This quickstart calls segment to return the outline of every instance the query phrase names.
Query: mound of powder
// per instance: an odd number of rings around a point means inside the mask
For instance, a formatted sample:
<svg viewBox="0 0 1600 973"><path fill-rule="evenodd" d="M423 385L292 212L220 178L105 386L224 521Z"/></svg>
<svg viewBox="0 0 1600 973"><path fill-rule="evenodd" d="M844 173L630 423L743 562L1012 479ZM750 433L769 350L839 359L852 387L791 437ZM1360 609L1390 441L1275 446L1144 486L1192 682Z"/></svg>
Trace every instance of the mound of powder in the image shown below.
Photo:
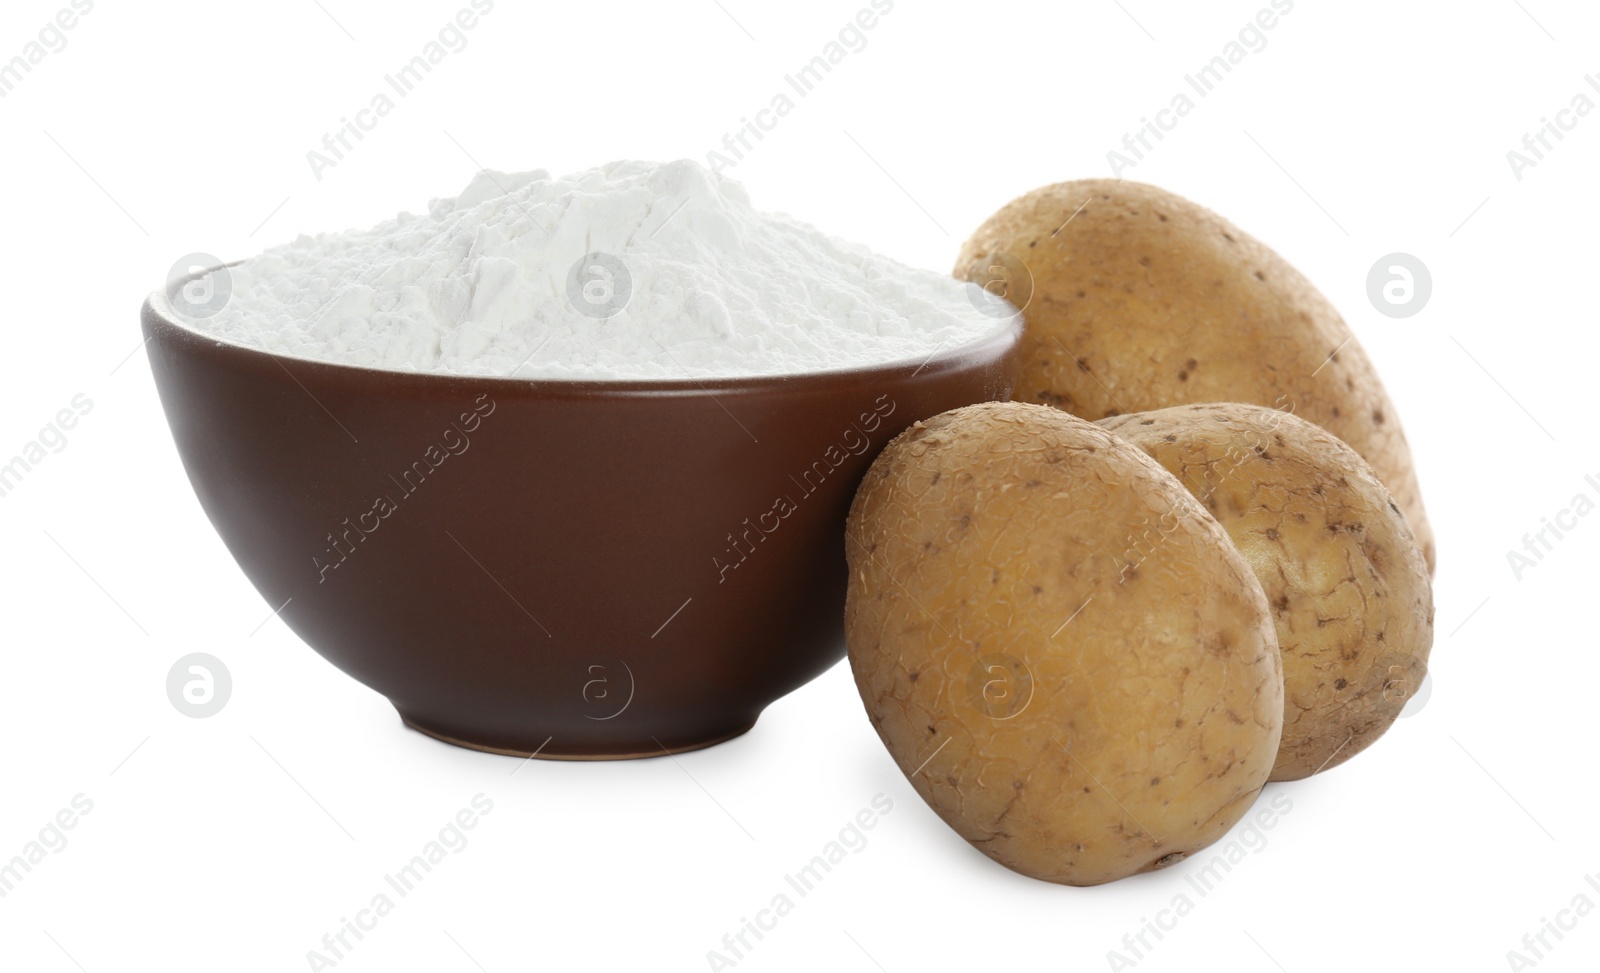
<svg viewBox="0 0 1600 973"><path fill-rule="evenodd" d="M301 237L228 269L230 295L221 310L190 323L220 338L288 355L384 369L537 379L670 379L785 374L918 360L997 330L1008 311L973 286L932 271L913 269L781 214L756 211L740 185L687 160L663 164L623 161L556 179L544 171L479 174L458 197L432 201L427 215L402 214L369 230Z"/></svg>

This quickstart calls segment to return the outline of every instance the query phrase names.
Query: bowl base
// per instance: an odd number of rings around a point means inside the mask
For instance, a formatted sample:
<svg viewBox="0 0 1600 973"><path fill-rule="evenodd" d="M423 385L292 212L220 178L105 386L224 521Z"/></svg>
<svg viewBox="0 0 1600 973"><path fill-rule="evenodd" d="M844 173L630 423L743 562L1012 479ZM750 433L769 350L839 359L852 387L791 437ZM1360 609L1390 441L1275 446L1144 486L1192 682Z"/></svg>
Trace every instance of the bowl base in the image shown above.
<svg viewBox="0 0 1600 973"><path fill-rule="evenodd" d="M433 729L402 711L397 710L405 726L436 740L458 747L506 756L566 761L592 761L641 759L679 754L707 748L745 734L756 724L754 719L731 730L702 739L670 746L654 746L644 749L623 748L615 751L563 752L553 739L548 741L548 745L532 750L495 746L464 739Z"/></svg>

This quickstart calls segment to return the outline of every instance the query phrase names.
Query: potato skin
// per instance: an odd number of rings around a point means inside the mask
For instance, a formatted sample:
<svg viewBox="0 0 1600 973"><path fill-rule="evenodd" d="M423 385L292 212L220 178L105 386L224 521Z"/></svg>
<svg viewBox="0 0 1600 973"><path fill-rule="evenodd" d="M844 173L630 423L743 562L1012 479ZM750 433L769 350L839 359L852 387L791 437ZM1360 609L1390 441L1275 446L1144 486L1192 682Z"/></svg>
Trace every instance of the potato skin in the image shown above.
<svg viewBox="0 0 1600 973"><path fill-rule="evenodd" d="M993 859L1027 876L1070 885L1095 885L1174 863L1220 838L1247 810L1267 780L1278 747L1283 713L1280 662L1265 595L1225 533L1180 484L1138 449L1058 409L1012 402L969 406L918 423L891 442L864 479L847 522L847 642L856 683L874 727L919 794L959 834Z"/></svg>
<svg viewBox="0 0 1600 973"><path fill-rule="evenodd" d="M1088 420L1191 403L1244 402L1280 408L1292 406L1296 414L1329 430L1367 459L1405 512L1432 572L1435 562L1434 541L1400 420L1370 361L1330 302L1280 255L1206 208L1150 185L1114 180L1083 180L1044 187L1008 203L975 232L962 249L954 275L982 283L1001 252L1024 263L1033 276L1015 400L1051 404Z"/></svg>
<svg viewBox="0 0 1600 973"><path fill-rule="evenodd" d="M1271 605L1283 661L1286 709L1283 736L1271 780L1295 780L1343 763L1373 743L1390 726L1424 674L1433 638L1433 601L1427 568L1407 523L1387 491L1359 455L1328 432L1286 412L1239 404L1208 404L1172 408L1100 420L1099 425L1139 447L1169 471L1214 515L1255 571Z"/></svg>

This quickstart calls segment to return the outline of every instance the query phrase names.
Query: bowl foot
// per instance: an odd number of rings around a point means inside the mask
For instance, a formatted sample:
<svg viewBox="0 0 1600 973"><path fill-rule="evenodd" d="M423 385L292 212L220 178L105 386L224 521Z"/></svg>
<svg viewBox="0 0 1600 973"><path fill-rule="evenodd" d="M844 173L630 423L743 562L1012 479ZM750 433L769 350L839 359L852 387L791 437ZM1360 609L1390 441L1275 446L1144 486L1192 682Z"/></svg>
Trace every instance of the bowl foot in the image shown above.
<svg viewBox="0 0 1600 973"><path fill-rule="evenodd" d="M564 747L552 736L544 745L532 749L495 745L464 738L433 728L400 710L401 721L409 728L444 743L468 749L509 756L550 760L585 761L642 759L689 752L710 747L745 734L754 726L756 720L752 719L726 731L700 738L660 745L653 742L640 746L620 745L612 750L603 745L586 744L579 749Z"/></svg>

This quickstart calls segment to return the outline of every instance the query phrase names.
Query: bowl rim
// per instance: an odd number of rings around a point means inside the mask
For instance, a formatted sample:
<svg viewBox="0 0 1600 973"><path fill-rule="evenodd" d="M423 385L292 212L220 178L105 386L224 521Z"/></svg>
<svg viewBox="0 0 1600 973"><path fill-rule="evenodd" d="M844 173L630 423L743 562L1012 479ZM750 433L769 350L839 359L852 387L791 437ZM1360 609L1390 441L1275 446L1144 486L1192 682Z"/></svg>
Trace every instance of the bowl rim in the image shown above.
<svg viewBox="0 0 1600 973"><path fill-rule="evenodd" d="M996 328L949 348L937 347L924 359L904 358L869 365L776 374L670 379L517 378L509 376L422 372L357 365L271 351L199 329L185 321L172 306L171 295L178 288L216 270L237 266L239 260L170 280L165 288L153 291L145 301L141 316L146 324L162 326L186 339L276 361L288 361L328 371L330 376L342 371L357 379L412 382L418 390L456 388L463 384L512 390L643 396L756 393L804 386L817 389L882 381L902 380L925 372L939 374L961 369L980 359L986 361L1003 357L1019 345L1025 325L1020 311L998 319ZM906 377L905 370L914 363L918 366Z"/></svg>

